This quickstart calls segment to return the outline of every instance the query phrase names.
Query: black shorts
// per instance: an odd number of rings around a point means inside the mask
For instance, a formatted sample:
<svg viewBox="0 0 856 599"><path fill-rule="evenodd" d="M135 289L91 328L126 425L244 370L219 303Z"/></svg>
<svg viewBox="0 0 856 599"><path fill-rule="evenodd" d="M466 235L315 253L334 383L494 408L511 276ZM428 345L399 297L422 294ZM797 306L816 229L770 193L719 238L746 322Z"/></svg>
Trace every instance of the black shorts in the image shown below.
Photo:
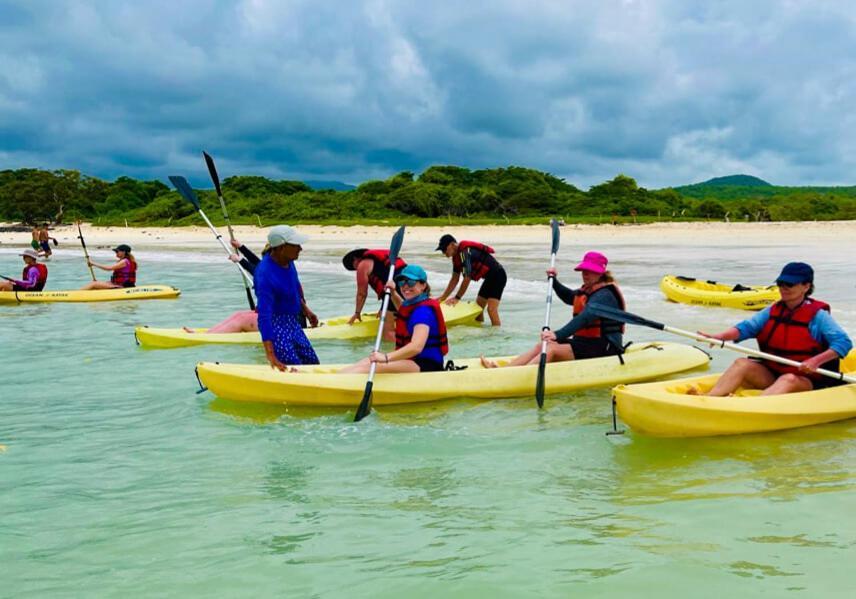
<svg viewBox="0 0 856 599"><path fill-rule="evenodd" d="M807 377L812 382L813 390L823 389L848 384L847 382L842 380L820 375L815 380L800 373L795 373L799 376ZM783 375L769 368L764 358L749 357L748 359L763 366L776 378ZM833 360L822 365L819 367L835 372L839 372L839 360Z"/></svg>
<svg viewBox="0 0 856 599"><path fill-rule="evenodd" d="M507 282L507 276L505 271L501 266L488 272L483 281L477 295L486 299L492 299L501 300L503 292Z"/></svg>
<svg viewBox="0 0 856 599"><path fill-rule="evenodd" d="M614 346L605 338L575 337L571 337L566 343L570 344L575 359L579 360L616 355L620 354L620 350Z"/></svg>
<svg viewBox="0 0 856 599"><path fill-rule="evenodd" d="M421 372L432 372L443 371L443 363L428 359L416 357L411 359L419 366Z"/></svg>

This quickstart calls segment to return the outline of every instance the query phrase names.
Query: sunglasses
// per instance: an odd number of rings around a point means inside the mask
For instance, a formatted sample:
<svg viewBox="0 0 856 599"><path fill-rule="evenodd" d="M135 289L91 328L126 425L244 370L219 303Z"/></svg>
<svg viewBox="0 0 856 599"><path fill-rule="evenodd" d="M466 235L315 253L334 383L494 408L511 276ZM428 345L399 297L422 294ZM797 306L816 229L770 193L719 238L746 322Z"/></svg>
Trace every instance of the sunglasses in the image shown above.
<svg viewBox="0 0 856 599"><path fill-rule="evenodd" d="M400 286L414 287L417 283L422 282L420 281L407 278L401 278L403 279L399 279L399 282Z"/></svg>
<svg viewBox="0 0 856 599"><path fill-rule="evenodd" d="M805 284L803 283L790 283L782 281L777 281L776 283L778 287L781 287L789 289L795 287L795 286L801 284Z"/></svg>

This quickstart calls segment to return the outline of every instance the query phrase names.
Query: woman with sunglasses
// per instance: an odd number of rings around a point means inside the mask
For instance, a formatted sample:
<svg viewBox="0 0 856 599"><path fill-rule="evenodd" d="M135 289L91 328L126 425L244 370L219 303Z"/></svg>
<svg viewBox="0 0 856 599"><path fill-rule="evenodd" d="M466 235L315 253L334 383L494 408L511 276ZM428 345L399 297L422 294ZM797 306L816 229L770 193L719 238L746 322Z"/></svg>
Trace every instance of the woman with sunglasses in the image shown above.
<svg viewBox="0 0 856 599"><path fill-rule="evenodd" d="M839 372L839 359L847 355L853 345L848 335L832 318L828 304L810 297L814 290L812 267L806 263L792 262L785 265L776 281L782 299L753 316L718 334L699 333L713 339L738 342L755 337L761 351L800 362L799 368L753 358L739 358L722 374L708 396L727 396L742 387L762 389L762 395L770 395L806 391L838 385L840 381L817 374L818 367Z"/></svg>
<svg viewBox="0 0 856 599"><path fill-rule="evenodd" d="M395 319L395 350L390 352L372 352L370 356L351 366L344 368L340 372L359 373L369 372L372 361L376 364L376 373L406 373L442 371L444 358L448 351L448 343L445 323L439 301L430 297L430 288L425 270L419 266L410 264L406 267L394 278L401 290L401 296L396 290L394 284L390 283L386 286L391 292L392 300L398 310Z"/></svg>

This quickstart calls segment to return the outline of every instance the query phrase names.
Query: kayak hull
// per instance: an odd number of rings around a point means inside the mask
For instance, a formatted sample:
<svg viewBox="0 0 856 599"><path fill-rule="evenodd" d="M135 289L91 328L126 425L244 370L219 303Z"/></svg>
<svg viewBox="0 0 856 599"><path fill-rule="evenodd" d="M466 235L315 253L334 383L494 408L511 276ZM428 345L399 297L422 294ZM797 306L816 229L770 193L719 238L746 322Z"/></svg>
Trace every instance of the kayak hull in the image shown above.
<svg viewBox="0 0 856 599"><path fill-rule="evenodd" d="M127 288L88 290L70 290L38 291L34 292L16 291L0 292L0 304L35 303L68 303L97 302L177 298L180 294L180 290L171 286L161 285L147 285Z"/></svg>
<svg viewBox="0 0 856 599"><path fill-rule="evenodd" d="M195 328L193 334L179 328L155 328L142 326L135 329L135 337L141 346L152 349L166 349L208 344L247 345L261 345L261 339L258 332L208 334L206 328ZM311 341L330 339L347 340L375 337L380 322L375 314L363 313L361 322L350 325L346 324L350 316L345 316L328 319L320 322L318 327L303 330ZM445 305L442 307L447 326L467 324L477 325L476 319L483 311L475 302L460 302L453 307Z"/></svg>
<svg viewBox="0 0 856 599"><path fill-rule="evenodd" d="M714 374L709 376L642 384L620 385L613 390L618 416L635 432L645 435L661 437L698 437L766 432L796 428L838 421L856 417L856 384L846 385L806 392L779 395L761 396L757 390L739 389L733 397L714 397L687 394L691 387L703 393L713 386L720 375ZM856 352L850 352L849 362L856 361Z"/></svg>
<svg viewBox="0 0 856 599"><path fill-rule="evenodd" d="M665 275L660 283L660 288L669 301L694 305L722 307L747 310L760 310L779 300L780 296L776 286L754 286L748 287L727 285L713 281L703 281L683 276Z"/></svg>
<svg viewBox="0 0 856 599"><path fill-rule="evenodd" d="M344 365L298 366L298 372L279 372L266 365L226 364L204 362L197 364L197 374L202 384L219 397L235 401L310 406L356 407L360 403L367 379L365 374L346 374L336 372ZM537 365L489 369L483 368L478 359L455 360L456 366L467 366L464 370L402 374L376 374L373 384L373 404L378 405L411 404L463 397L493 399L533 395L537 376ZM684 371L708 367L709 356L695 347L672 343L653 343L629 348L624 357L624 365L615 357L547 364L545 393L559 393L612 385L617 381L627 382L653 379ZM501 363L507 363L511 358L495 358Z"/></svg>

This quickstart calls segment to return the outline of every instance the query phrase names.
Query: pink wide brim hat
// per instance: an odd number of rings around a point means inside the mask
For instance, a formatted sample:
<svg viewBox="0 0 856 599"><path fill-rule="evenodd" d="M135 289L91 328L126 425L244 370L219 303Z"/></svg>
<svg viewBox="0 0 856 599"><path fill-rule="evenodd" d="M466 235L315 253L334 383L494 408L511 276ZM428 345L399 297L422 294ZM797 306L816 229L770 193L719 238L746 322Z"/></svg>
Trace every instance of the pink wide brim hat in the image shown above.
<svg viewBox="0 0 856 599"><path fill-rule="evenodd" d="M607 269L608 259L602 253L591 251L585 254L582 261L575 267L574 271L588 271L603 275Z"/></svg>

